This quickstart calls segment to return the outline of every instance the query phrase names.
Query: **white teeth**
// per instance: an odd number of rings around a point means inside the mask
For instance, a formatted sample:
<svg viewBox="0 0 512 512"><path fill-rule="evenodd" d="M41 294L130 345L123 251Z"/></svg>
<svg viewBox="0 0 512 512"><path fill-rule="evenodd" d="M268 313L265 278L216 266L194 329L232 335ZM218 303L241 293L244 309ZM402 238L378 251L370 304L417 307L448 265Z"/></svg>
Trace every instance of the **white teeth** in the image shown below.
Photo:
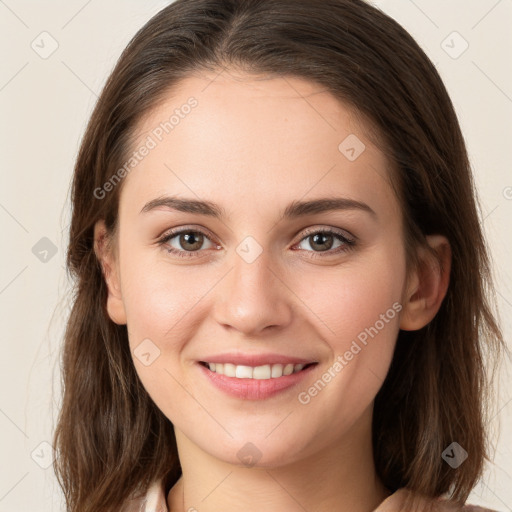
<svg viewBox="0 0 512 512"><path fill-rule="evenodd" d="M224 366L223 370L223 374L229 377L235 377L236 375L236 367L234 364L226 363L222 366Z"/></svg>
<svg viewBox="0 0 512 512"><path fill-rule="evenodd" d="M237 365L236 368L236 372L235 376L238 378L252 378L253 374L253 371L252 367L248 366Z"/></svg>
<svg viewBox="0 0 512 512"><path fill-rule="evenodd" d="M229 363L206 363L210 370L216 373L230 377L234 377L242 379L251 378L249 379L266 380L272 378L277 378L299 372L304 368L305 364L275 364L271 365L269 364L256 367L241 365L236 365Z"/></svg>
<svg viewBox="0 0 512 512"><path fill-rule="evenodd" d="M255 379L260 379L262 380L271 378L271 366L269 365L262 365L264 366L259 366L254 368L252 377Z"/></svg>
<svg viewBox="0 0 512 512"><path fill-rule="evenodd" d="M271 366L271 377L274 378L281 377L283 374L283 365L281 364L276 364Z"/></svg>
<svg viewBox="0 0 512 512"><path fill-rule="evenodd" d="M283 369L283 375L290 375L294 370L294 365L292 364L287 364Z"/></svg>

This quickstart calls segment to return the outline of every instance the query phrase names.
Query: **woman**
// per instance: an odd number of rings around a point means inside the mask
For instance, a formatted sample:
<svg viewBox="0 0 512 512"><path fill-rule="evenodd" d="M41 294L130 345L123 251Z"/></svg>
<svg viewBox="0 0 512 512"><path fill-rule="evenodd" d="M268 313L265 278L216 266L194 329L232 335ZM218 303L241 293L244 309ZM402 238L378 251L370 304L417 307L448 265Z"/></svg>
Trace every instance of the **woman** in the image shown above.
<svg viewBox="0 0 512 512"><path fill-rule="evenodd" d="M487 459L485 351L499 355L505 344L493 313L488 256L479 221L467 153L453 107L435 68L411 37L392 19L360 0L177 0L150 20L128 45L102 92L85 134L75 168L68 265L78 282L63 353L64 400L54 440L60 454L56 466L69 511L347 510L352 512L402 510L472 510L464 504Z"/></svg>

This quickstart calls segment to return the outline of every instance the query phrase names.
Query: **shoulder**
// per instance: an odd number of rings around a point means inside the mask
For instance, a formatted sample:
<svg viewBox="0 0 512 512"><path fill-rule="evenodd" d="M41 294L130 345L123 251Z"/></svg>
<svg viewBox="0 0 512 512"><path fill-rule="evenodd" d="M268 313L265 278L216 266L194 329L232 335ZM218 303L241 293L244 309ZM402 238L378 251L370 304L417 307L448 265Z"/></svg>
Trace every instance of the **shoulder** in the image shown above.
<svg viewBox="0 0 512 512"><path fill-rule="evenodd" d="M155 481L150 485L145 496L130 499L120 512L170 512L167 506L167 504L163 482ZM434 512L499 512L497 511L469 504L459 507L443 499L432 500L416 495L414 497L415 511L420 512L427 510ZM374 512L394 512L399 510L405 499L412 492L406 489L399 489L380 504Z"/></svg>
<svg viewBox="0 0 512 512"><path fill-rule="evenodd" d="M141 497L132 497L127 500L120 512L169 512L167 505L163 482L158 481L154 481L149 487L145 495Z"/></svg>
<svg viewBox="0 0 512 512"><path fill-rule="evenodd" d="M432 499L418 494L402 487L392 494L380 504L374 512L399 512L405 503L406 498L413 499L412 509L415 512L490 512L499 512L497 511L470 504L459 506L443 498Z"/></svg>

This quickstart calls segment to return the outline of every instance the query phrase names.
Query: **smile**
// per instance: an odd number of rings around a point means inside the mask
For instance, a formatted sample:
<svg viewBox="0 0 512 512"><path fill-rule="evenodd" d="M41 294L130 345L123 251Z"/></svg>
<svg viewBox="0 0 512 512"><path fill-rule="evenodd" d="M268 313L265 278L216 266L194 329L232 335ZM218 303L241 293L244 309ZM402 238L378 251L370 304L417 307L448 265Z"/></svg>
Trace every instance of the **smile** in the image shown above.
<svg viewBox="0 0 512 512"><path fill-rule="evenodd" d="M245 400L264 400L282 394L287 390L292 391L318 366L318 362L306 363L284 363L266 364L257 366L237 365L230 363L208 363L203 361L196 363L198 368L208 383L223 393L235 398Z"/></svg>
<svg viewBox="0 0 512 512"><path fill-rule="evenodd" d="M214 363L202 362L203 365L219 375L241 379L251 379L264 380L278 378L296 373L315 363L303 364L268 364L257 366L236 365L229 363Z"/></svg>

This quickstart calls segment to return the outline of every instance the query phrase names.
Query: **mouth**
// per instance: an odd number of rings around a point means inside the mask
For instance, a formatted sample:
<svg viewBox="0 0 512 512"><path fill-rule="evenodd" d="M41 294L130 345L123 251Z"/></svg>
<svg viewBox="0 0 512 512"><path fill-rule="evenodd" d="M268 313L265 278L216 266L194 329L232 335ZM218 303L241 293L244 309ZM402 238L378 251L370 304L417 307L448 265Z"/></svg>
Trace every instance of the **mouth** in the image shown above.
<svg viewBox="0 0 512 512"><path fill-rule="evenodd" d="M295 364L291 363L285 364L277 363L258 366L237 365L230 363L214 363L203 361L198 362L213 373L227 377L242 379L267 380L280 378L305 371L309 368L318 364L317 362L313 362L304 364Z"/></svg>
<svg viewBox="0 0 512 512"><path fill-rule="evenodd" d="M197 363L197 367L210 385L222 392L237 399L248 400L263 400L281 395L287 391L291 392L299 386L301 382L308 379L311 373L319 362L303 363L285 363L268 364L257 366L236 365L232 363L210 363L202 361Z"/></svg>

